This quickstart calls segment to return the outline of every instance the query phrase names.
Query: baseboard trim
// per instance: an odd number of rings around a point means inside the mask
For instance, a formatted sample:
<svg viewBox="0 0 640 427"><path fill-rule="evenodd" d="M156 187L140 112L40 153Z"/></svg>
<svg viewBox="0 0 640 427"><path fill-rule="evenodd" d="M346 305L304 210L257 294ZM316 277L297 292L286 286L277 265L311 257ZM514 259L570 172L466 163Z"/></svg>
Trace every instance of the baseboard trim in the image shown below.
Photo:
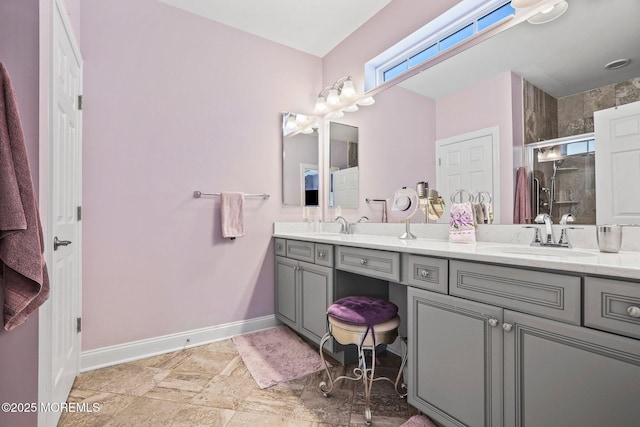
<svg viewBox="0 0 640 427"><path fill-rule="evenodd" d="M279 325L281 322L276 319L275 314L262 317L204 328L116 345L82 352L80 358L80 371L84 372L157 355L227 339L237 335L253 332Z"/></svg>

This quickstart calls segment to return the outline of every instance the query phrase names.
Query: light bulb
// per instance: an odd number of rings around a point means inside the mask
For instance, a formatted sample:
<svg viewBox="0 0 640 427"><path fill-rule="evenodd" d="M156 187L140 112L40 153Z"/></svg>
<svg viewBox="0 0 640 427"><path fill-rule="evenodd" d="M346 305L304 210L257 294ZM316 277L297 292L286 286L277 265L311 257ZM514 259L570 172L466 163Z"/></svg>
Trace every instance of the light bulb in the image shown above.
<svg viewBox="0 0 640 427"><path fill-rule="evenodd" d="M356 92L353 83L349 77L343 84L342 88L341 95L346 98L351 98L355 96Z"/></svg>
<svg viewBox="0 0 640 427"><path fill-rule="evenodd" d="M315 111L319 113L321 113L327 110L327 105L326 107L325 99L323 96L319 95L316 101L315 107Z"/></svg>
<svg viewBox="0 0 640 427"><path fill-rule="evenodd" d="M292 121L292 117L289 117L286 124L286 128L291 131L295 130L298 128L298 124L296 122L294 118Z"/></svg>
<svg viewBox="0 0 640 427"><path fill-rule="evenodd" d="M327 104L334 106L339 105L340 101L337 89L334 88L329 91L327 98Z"/></svg>
<svg viewBox="0 0 640 427"><path fill-rule="evenodd" d="M302 124L304 124L306 121L307 123L308 117L305 115L301 114L297 114L296 117L296 122Z"/></svg>
<svg viewBox="0 0 640 427"><path fill-rule="evenodd" d="M353 112L358 111L359 108L358 108L357 104L353 104L345 108L344 109L345 112Z"/></svg>
<svg viewBox="0 0 640 427"><path fill-rule="evenodd" d="M329 114L328 118L331 119L338 119L344 117L344 112L341 110L337 110L339 111L335 111Z"/></svg>

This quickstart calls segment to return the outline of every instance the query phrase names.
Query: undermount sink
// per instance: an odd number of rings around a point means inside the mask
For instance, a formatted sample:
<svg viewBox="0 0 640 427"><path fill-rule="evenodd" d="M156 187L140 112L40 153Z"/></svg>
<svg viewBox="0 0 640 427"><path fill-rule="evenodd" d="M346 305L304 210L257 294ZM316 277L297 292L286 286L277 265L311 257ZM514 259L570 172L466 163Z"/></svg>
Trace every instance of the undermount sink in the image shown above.
<svg viewBox="0 0 640 427"><path fill-rule="evenodd" d="M550 247L525 246L521 247L491 247L484 249L488 252L522 255L554 257L585 257L596 256L596 253L585 252L573 249L566 248Z"/></svg>

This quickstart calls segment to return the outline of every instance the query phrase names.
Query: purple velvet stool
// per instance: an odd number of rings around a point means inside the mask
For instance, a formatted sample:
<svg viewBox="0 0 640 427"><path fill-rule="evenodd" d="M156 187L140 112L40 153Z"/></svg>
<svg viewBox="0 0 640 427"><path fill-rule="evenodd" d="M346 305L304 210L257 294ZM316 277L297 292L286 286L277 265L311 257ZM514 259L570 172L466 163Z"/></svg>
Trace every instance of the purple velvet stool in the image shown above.
<svg viewBox="0 0 640 427"><path fill-rule="evenodd" d="M365 421L367 425L371 425L371 417L370 400L373 381L385 380L394 384L396 391L403 399L406 395L406 388L405 384L399 384L403 369L406 363L407 353L406 340L401 337L403 348L402 362L396 377L395 382L386 377L375 377L376 355L375 349L377 345L393 343L398 336L398 328L400 324L400 318L397 314L398 309L396 305L388 301L366 296L349 296L336 301L327 309L327 315L329 330L323 338L320 344L320 354L324 363L323 347L326 341L332 337L339 343L343 345L357 345L359 362L357 367L353 370L354 376L340 376L334 380L328 368L324 364L329 384L323 381L318 386L325 397L329 396L336 382L343 379L358 381L362 380L364 384L365 396ZM367 367L364 351L371 350L371 368Z"/></svg>

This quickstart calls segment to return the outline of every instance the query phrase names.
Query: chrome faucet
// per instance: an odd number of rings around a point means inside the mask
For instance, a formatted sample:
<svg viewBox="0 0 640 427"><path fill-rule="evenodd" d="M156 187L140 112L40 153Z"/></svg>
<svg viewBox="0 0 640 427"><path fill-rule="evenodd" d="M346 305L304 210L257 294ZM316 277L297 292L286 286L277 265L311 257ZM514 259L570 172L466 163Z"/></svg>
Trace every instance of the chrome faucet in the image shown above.
<svg viewBox="0 0 640 427"><path fill-rule="evenodd" d="M369 220L370 219L366 216L362 216L358 221L358 223L364 222L368 222Z"/></svg>
<svg viewBox="0 0 640 427"><path fill-rule="evenodd" d="M569 240L568 235L568 231L566 230L573 229L582 229L579 227L562 227L560 238L557 245L564 247L571 248L572 246ZM560 221L560 225L566 225L575 221L575 217L570 213L568 213L563 215Z"/></svg>
<svg viewBox="0 0 640 427"><path fill-rule="evenodd" d="M542 240L542 245L555 245L555 239L553 234L552 221L550 215L545 213L546 214L541 214L537 216L534 220L536 223L545 225L545 236Z"/></svg>
<svg viewBox="0 0 640 427"><path fill-rule="evenodd" d="M561 225L565 225L569 223L571 223L575 221L575 217L570 213L569 213L562 215L560 222Z"/></svg>
<svg viewBox="0 0 640 427"><path fill-rule="evenodd" d="M537 224L545 224L545 234L543 238L539 228L534 226L526 226L525 228L535 228L535 234L531 246L547 246L571 248L572 246L568 238L567 230L572 229L578 229L575 227L563 227L559 241L556 243L553 231L551 215L545 213L537 216L534 220ZM569 213L562 216L560 223L562 225L566 225L575 221L574 216L570 213Z"/></svg>
<svg viewBox="0 0 640 427"><path fill-rule="evenodd" d="M337 216L335 219L335 221L340 223L341 224L341 228L340 233L343 234L349 234L349 228L350 228L346 219L342 216Z"/></svg>

